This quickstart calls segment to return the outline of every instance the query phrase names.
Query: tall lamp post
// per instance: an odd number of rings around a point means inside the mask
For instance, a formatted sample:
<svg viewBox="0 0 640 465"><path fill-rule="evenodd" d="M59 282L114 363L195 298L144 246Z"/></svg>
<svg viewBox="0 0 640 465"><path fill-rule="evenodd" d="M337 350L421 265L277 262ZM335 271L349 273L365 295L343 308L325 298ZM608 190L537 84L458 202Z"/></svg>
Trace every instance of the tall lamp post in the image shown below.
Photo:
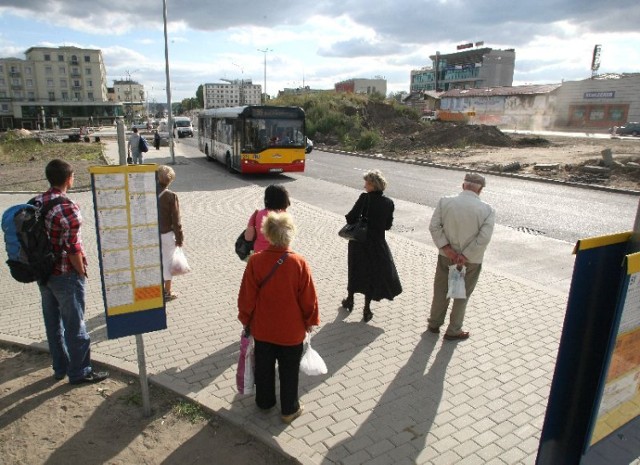
<svg viewBox="0 0 640 465"><path fill-rule="evenodd" d="M266 54L273 51L273 49L266 48L264 49L258 49L258 51L264 53L264 85L262 101L263 105L265 102L267 93L266 78Z"/></svg>
<svg viewBox="0 0 640 465"><path fill-rule="evenodd" d="M239 103L241 107L245 104L244 91L244 81L243 68L239 65L235 63L231 63L240 69L242 78L241 79L239 91Z"/></svg>
<svg viewBox="0 0 640 465"><path fill-rule="evenodd" d="M173 117L172 112L171 89L170 83L169 58L167 32L167 5L166 0L163 0L163 14L164 30L165 52L166 85L166 89L168 109L169 142L170 153L172 162L170 163L175 164L175 156L173 134Z"/></svg>

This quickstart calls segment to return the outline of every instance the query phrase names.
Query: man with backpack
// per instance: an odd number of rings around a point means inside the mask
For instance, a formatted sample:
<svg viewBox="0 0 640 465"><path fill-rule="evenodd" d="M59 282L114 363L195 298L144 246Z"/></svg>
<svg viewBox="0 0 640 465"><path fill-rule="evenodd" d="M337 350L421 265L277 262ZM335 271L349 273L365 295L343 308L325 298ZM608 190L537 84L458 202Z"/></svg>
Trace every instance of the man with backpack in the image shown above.
<svg viewBox="0 0 640 465"><path fill-rule="evenodd" d="M148 146L145 139L138 132L138 128L134 127L133 132L130 137L128 143L128 164L143 164L143 153L148 151Z"/></svg>
<svg viewBox="0 0 640 465"><path fill-rule="evenodd" d="M108 377L108 372L97 372L93 370L90 357L90 338L84 322L85 300L85 283L87 276L87 264L81 236L82 217L78 205L67 197L67 191L73 186L74 174L70 164L62 160L55 159L47 164L45 171L46 176L51 188L34 199L35 204L45 208L48 203L59 197L64 198L46 213L45 226L48 233L55 258L52 273L45 282L38 282L42 299L43 314L47 338L51 356L55 379L61 380L68 375L70 384L93 383L102 381Z"/></svg>

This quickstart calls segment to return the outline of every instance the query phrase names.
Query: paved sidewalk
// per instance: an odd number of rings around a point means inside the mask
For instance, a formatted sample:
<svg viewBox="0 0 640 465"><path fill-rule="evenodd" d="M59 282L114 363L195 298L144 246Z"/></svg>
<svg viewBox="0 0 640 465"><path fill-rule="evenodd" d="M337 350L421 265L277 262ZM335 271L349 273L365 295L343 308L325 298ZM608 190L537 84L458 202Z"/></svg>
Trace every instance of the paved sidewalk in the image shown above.
<svg viewBox="0 0 640 465"><path fill-rule="evenodd" d="M306 412L289 427L282 424L277 410L265 414L257 411L253 396L238 396L234 385L241 327L237 320L236 297L244 265L234 253L234 242L251 212L262 204L263 188L232 175L212 177L211 170L203 170L200 161L180 157L180 144L176 145L177 179L172 188L179 193L185 232L185 249L194 272L174 280L174 289L181 297L167 304L168 330L145 334L147 369L153 381L193 399L306 464L534 464L566 306L566 295L499 274L487 263L469 306L465 326L472 334L468 341L456 343L425 332L437 249L391 233L387 235L405 291L392 302L373 303L374 320L365 325L361 320L362 299L358 300L352 315L339 308L345 294L347 243L336 235L344 218L293 198L290 211L300 230L292 248L309 260L319 295L322 324L313 337L314 346L326 361L330 373L317 377L300 376L300 393ZM85 219L84 235L90 262L87 310L87 325L93 341L92 358L137 374L135 337L107 340L99 274L91 192L73 193L72 197L80 203ZM44 347L45 337L36 285L21 285L11 278L5 265L0 268L0 340ZM27 194L0 194L0 210L31 197ZM146 156L149 162L168 163L168 150L165 146L158 152L152 149ZM117 148L113 142L106 143L110 158L117 159ZM351 205L360 192L352 190L344 205Z"/></svg>

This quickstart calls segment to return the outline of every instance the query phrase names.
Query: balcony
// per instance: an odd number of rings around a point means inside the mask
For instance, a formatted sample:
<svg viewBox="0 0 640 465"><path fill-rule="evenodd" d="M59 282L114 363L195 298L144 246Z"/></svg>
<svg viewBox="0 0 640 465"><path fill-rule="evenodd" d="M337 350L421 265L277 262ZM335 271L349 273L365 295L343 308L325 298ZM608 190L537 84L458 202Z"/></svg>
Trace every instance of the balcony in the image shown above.
<svg viewBox="0 0 640 465"><path fill-rule="evenodd" d="M23 85L21 84L12 84L11 87L11 89L15 91L18 90L23 90Z"/></svg>
<svg viewBox="0 0 640 465"><path fill-rule="evenodd" d="M20 78L22 73L15 71L11 71L9 74L11 78Z"/></svg>
<svg viewBox="0 0 640 465"><path fill-rule="evenodd" d="M80 85L73 85L72 84L71 89L76 91L78 90L81 90L82 88L82 86Z"/></svg>
<svg viewBox="0 0 640 465"><path fill-rule="evenodd" d="M82 76L80 72L78 71L73 71L70 73L72 78L78 78Z"/></svg>

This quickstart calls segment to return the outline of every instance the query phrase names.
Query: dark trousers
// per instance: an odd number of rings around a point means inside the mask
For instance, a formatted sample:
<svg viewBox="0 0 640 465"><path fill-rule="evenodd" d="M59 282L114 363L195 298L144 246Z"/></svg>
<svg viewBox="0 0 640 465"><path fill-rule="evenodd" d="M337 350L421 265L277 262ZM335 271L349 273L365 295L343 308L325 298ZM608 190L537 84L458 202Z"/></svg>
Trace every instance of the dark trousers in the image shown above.
<svg viewBox="0 0 640 465"><path fill-rule="evenodd" d="M256 402L257 406L262 409L268 409L276 405L275 382L275 365L277 360L280 385L280 399L282 415L290 415L296 412L300 406L298 400L299 367L303 349L303 344L292 346L284 346L255 340L255 368Z"/></svg>

